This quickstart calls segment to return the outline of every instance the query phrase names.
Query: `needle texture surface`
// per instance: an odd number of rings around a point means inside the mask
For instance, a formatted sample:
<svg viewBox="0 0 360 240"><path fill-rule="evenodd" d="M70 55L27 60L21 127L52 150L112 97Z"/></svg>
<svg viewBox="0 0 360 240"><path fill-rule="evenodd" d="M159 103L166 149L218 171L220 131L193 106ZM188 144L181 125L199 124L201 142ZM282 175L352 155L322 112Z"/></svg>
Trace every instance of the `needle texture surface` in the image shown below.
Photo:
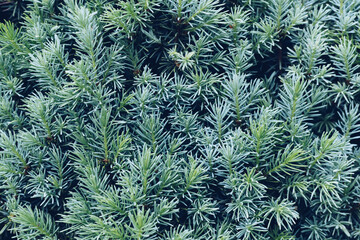
<svg viewBox="0 0 360 240"><path fill-rule="evenodd" d="M359 67L360 27L360 0L144 0L78 0L9 0L0 3L0 15L4 18L0 24L0 239L44 240L236 240L319 240L360 239L360 71Z"/></svg>

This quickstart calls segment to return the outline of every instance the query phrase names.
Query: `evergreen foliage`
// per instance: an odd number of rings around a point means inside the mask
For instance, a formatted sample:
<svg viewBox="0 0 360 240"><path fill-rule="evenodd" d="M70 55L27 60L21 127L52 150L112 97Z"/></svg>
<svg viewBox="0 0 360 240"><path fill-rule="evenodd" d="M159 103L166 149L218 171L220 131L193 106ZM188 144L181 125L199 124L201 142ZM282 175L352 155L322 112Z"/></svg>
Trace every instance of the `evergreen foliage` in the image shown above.
<svg viewBox="0 0 360 240"><path fill-rule="evenodd" d="M45 239L50 240L123 239L224 240L307 239L311 240L360 239L360 74L359 63L360 21L360 0L139 0L118 1L106 0L34 0L22 1L8 0L0 4L11 20L0 23L0 239Z"/></svg>

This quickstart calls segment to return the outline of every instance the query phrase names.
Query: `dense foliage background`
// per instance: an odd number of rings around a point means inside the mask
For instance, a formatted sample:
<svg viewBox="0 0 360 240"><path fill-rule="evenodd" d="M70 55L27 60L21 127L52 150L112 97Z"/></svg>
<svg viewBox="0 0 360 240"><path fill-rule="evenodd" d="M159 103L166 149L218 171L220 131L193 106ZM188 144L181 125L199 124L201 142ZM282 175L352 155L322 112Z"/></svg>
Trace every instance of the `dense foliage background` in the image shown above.
<svg viewBox="0 0 360 240"><path fill-rule="evenodd" d="M202 239L278 239L360 239L360 152L359 148L360 128L360 92L359 57L360 27L360 0L223 0L137 0L122 1L100 0L78 1L39 0L25 1L7 0L0 3L2 21L0 31L0 239L175 239L179 240Z"/></svg>

